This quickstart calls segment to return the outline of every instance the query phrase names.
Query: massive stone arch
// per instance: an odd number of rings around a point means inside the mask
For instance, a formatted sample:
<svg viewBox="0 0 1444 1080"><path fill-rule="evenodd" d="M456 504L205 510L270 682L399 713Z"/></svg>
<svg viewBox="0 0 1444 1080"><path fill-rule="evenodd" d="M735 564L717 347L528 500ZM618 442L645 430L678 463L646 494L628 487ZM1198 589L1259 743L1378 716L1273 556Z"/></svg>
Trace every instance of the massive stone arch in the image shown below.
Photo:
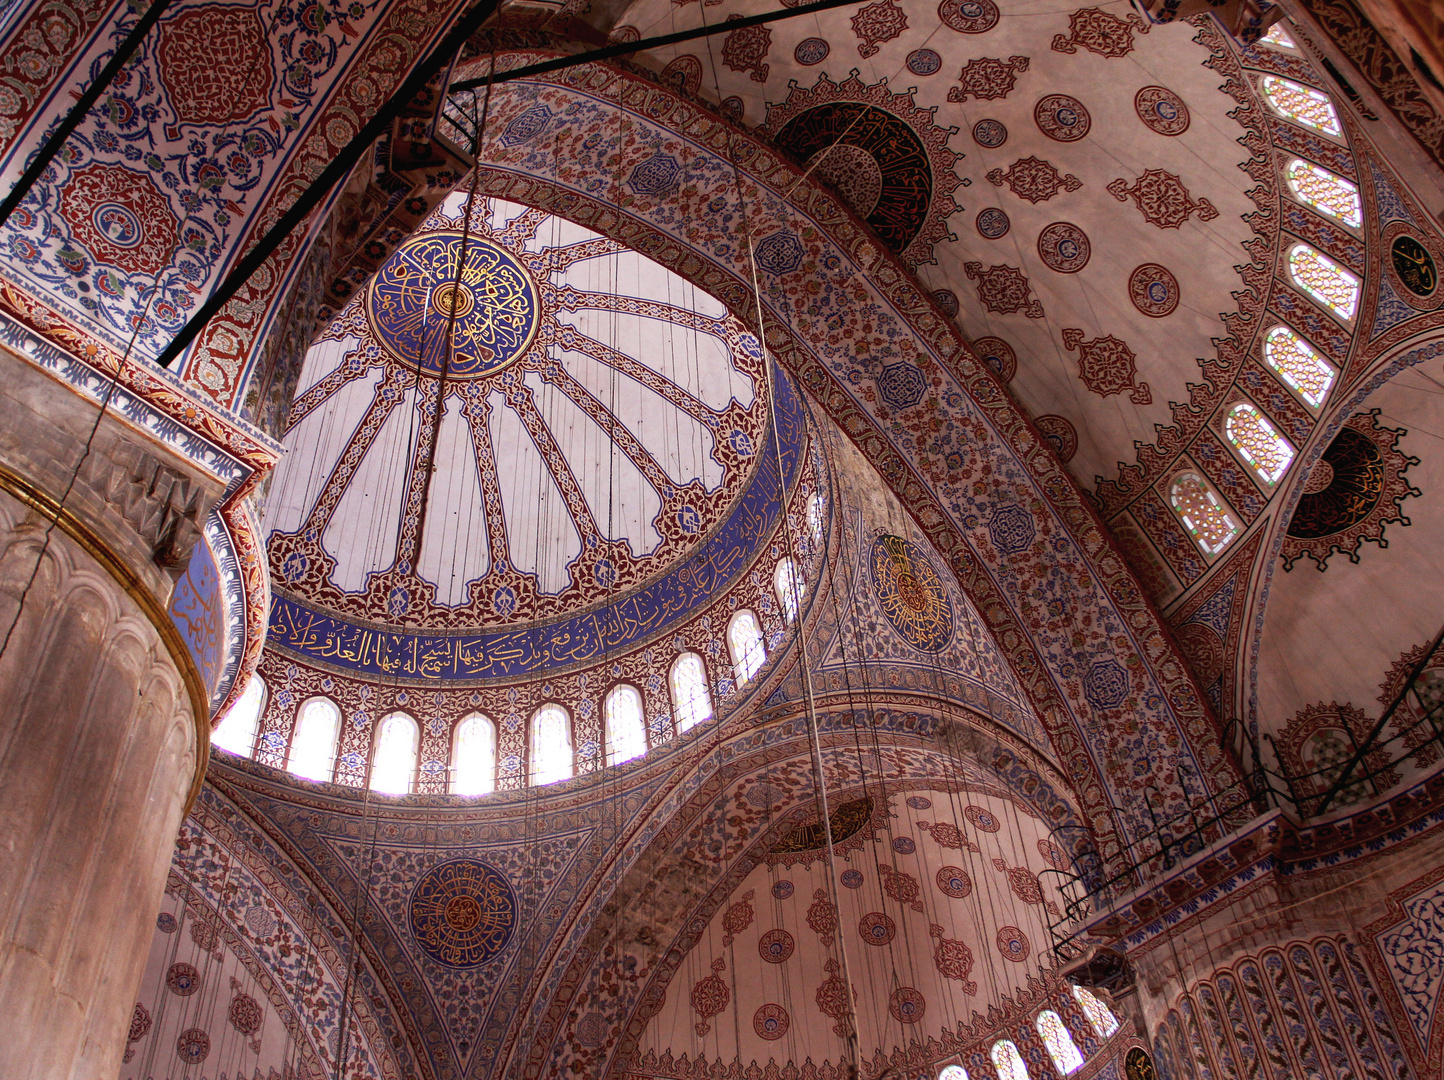
<svg viewBox="0 0 1444 1080"><path fill-rule="evenodd" d="M762 300L762 326L769 348L868 457L951 566L1011 662L1065 762L1105 859L1153 829L1143 791L1152 787L1168 816L1236 782L1239 773L1219 745L1218 728L1168 633L1084 496L1010 397L904 269L833 197L767 146L694 104L631 73L586 65L549 80L519 80L494 89L479 191L557 212L630 245L721 298L746 319ZM749 238L757 245L757 284L747 255Z"/></svg>

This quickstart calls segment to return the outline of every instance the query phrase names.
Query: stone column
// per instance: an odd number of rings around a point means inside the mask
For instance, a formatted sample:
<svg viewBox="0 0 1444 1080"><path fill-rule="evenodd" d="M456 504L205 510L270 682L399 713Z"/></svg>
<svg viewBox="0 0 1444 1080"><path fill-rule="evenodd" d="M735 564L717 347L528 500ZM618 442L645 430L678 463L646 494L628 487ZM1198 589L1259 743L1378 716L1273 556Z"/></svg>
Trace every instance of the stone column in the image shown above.
<svg viewBox="0 0 1444 1080"><path fill-rule="evenodd" d="M10 632L0 659L0 1018L0 1077L113 1079L121 1064L129 1022L179 824L200 782L209 727L199 676L166 614L173 575L187 560L195 529L218 492L197 471L112 415L95 428L98 407L20 358L0 351L0 639Z"/></svg>

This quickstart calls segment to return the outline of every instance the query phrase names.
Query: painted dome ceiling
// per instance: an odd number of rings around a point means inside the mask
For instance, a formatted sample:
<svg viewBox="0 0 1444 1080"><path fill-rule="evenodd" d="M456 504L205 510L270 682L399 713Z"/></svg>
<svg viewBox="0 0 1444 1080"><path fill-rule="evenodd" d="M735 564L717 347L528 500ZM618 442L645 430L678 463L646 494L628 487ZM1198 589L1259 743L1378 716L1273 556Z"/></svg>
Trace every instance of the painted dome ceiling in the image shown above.
<svg viewBox="0 0 1444 1080"><path fill-rule="evenodd" d="M1263 115L1245 103L1250 91L1217 67L1209 42L1223 40L1190 24L1150 26L1125 1L1073 8L1031 0L946 0L937 6L878 1L716 35L635 55L671 83L714 102L782 148L832 188L919 277L1010 387L1085 489L1111 479L1173 419L1170 401L1188 401L1203 359L1215 356L1258 237L1251 215L1273 196L1243 144ZM636 0L618 14L614 37L644 39L723 18L709 5ZM1303 78L1297 50L1259 49L1289 78Z"/></svg>
<svg viewBox="0 0 1444 1080"><path fill-rule="evenodd" d="M353 670L389 672L384 656L366 662L336 644L338 626L501 632L469 647L519 658L486 674L517 674L530 668L522 654L545 638L566 640L583 653L624 646L658 631L741 573L778 523L779 465L789 488L802 468L802 402L764 358L756 340L719 302L638 253L553 215L478 197L467 221L465 192L452 195L402 244L310 347L264 517L275 589L272 637L313 658L341 660ZM775 439L768 404L775 398L779 422ZM424 646L457 651L457 640Z"/></svg>

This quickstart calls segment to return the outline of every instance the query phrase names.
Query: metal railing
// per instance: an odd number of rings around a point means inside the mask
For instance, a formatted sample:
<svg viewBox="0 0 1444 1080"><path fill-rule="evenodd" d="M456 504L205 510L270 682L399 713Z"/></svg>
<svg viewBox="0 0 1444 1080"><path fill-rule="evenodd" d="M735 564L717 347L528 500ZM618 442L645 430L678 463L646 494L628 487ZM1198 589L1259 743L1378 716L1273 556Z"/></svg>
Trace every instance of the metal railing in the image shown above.
<svg viewBox="0 0 1444 1080"><path fill-rule="evenodd" d="M1442 652L1443 627L1407 672L1402 686L1369 731L1359 738L1344 722L1337 725L1348 740L1349 758L1295 774L1288 772L1272 735L1263 735L1273 748L1273 764L1266 763L1259 741L1244 723L1235 719L1227 725L1220 742L1246 770L1240 780L1180 811L1160 819L1155 806L1162 801L1157 789L1145 789L1144 800L1153 830L1103 857L1090 850L1075 860L1075 871L1046 871L1059 876L1064 905L1059 918L1049 925L1055 953L1065 962L1081 954L1076 927L1088 918L1169 871L1254 818L1273 809L1287 809L1301 822L1316 818L1341 806L1383 796L1403 779L1396 770L1407 762L1424 769L1444 757L1444 677L1426 681L1423 677ZM1396 729L1386 738L1382 736L1392 722ZM1407 705L1407 721L1398 722Z"/></svg>

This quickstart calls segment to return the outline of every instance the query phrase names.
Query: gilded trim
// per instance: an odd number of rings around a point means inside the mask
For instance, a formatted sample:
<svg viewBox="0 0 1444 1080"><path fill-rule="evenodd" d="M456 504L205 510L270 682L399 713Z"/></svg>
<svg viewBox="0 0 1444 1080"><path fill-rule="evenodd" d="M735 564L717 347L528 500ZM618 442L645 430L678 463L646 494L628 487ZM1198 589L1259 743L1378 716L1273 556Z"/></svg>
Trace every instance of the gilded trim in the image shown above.
<svg viewBox="0 0 1444 1080"><path fill-rule="evenodd" d="M211 732L208 699L202 678L189 651L169 616L141 579L95 530L45 492L0 462L0 488L57 525L103 567L138 606L156 630L182 677L191 701L197 737L195 774L184 805L182 817L189 812L200 791L208 764Z"/></svg>

